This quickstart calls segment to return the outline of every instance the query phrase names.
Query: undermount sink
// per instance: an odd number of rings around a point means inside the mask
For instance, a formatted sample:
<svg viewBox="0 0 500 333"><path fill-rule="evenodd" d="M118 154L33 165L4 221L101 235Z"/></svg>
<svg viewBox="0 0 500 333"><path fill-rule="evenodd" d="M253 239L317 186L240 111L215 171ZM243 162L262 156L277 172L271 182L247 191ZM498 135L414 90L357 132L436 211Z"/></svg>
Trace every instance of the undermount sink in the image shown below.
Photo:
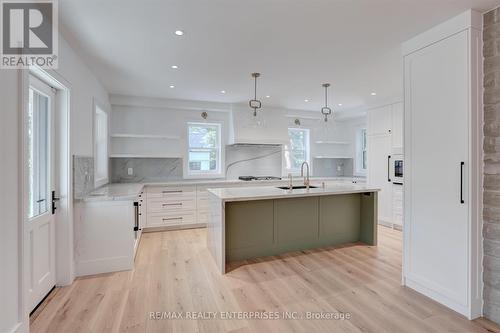
<svg viewBox="0 0 500 333"><path fill-rule="evenodd" d="M294 186L291 188L292 190L295 189L306 189L307 187L303 185L299 186ZM282 187L277 187L277 188L285 190L290 190L290 187L288 186L280 186ZM309 188L317 188L317 186L309 186Z"/></svg>

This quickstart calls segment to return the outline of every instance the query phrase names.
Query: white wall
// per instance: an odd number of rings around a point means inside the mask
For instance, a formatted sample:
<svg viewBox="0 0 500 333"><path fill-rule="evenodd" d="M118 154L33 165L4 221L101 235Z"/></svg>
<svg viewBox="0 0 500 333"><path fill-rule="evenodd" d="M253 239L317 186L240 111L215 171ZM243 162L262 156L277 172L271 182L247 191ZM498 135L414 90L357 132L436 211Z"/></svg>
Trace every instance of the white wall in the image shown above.
<svg viewBox="0 0 500 333"><path fill-rule="evenodd" d="M20 302L19 298L21 285L20 286L21 277L19 273L20 247L18 230L20 217L19 212L19 165L18 161L19 155L18 136L19 106L19 70L0 70L0 99L1 103L0 124L0 154L3 158L0 168L0 210L2 214L0 222L1 231L0 238L0 332L10 332L27 319L20 308Z"/></svg>
<svg viewBox="0 0 500 333"><path fill-rule="evenodd" d="M0 246L0 332L23 331L28 329L27 316L20 302L21 288L19 272L20 256L20 236L18 230L22 218L20 194L20 174L19 155L21 150L19 136L20 95L20 76L18 70L2 70L0 72L0 99L1 103L0 138L0 156L4 157L0 167L0 186L1 190L0 209L2 213L1 221ZM61 36L59 46L59 69L51 72L69 86L70 90L71 108L71 154L86 155L91 155L93 144L92 135L93 99L96 98L109 109L109 101L107 92L88 68Z"/></svg>
<svg viewBox="0 0 500 333"><path fill-rule="evenodd" d="M91 156L93 153L93 138L92 134L93 122L93 107L94 97L101 104L106 111L111 110L110 106L108 93L96 77L66 41L61 37L59 41L59 68L55 71L66 80L71 86L71 113L70 117L71 121L71 150L73 155L84 155Z"/></svg>
<svg viewBox="0 0 500 333"><path fill-rule="evenodd" d="M342 161L347 168L354 168L355 164L356 150L356 131L361 128L366 128L366 115L363 113L357 113L355 117L346 118L345 116L336 117L334 121L330 120L325 124L319 110L318 112L291 110L285 110L287 118L282 121L290 128L299 127L295 123L295 119L300 119L300 128L306 128L310 130L310 141L312 174L315 175L315 168L319 172L321 168L320 176L327 176L325 172L328 167L332 167L332 173L337 161ZM356 175L354 170L344 170L345 174ZM337 159L325 159L315 158L320 157L340 157ZM284 170L282 175L286 175L286 170ZM335 176L335 174L329 174L328 176ZM361 173L357 176L364 176ZM326 143L317 143L319 142L328 142Z"/></svg>
<svg viewBox="0 0 500 333"><path fill-rule="evenodd" d="M220 103L150 98L116 95L111 96L112 111L111 134L148 134L168 136L172 139L142 138L111 138L111 152L116 156L154 156L186 159L186 123L190 121L203 122L200 113L206 110L209 116L206 122L213 122L222 123L223 129L223 147L231 141L232 124L231 119L231 110L243 108L243 106ZM340 118L335 121L330 120L326 131L320 112L274 108L261 111L260 115L270 128L266 131L259 131L246 124L245 131L255 131L247 135L243 141L267 143L272 142L275 136L266 134L271 130L281 131L286 141L287 127L297 127L294 122L297 117L301 122L300 127L310 129L311 161L314 166L314 156L329 156L350 157L352 166L355 157L356 143L356 130L366 125L366 116L351 118ZM316 142L325 140L340 142L348 142L348 144L317 144ZM287 176L286 161L283 161L281 175ZM233 171L229 177L235 178L237 170ZM235 131L242 130L240 122ZM267 165L266 170L274 170L272 166ZM248 114L251 119L251 110L247 108ZM236 158L246 159L241 156L232 156ZM274 171L271 175L280 175Z"/></svg>

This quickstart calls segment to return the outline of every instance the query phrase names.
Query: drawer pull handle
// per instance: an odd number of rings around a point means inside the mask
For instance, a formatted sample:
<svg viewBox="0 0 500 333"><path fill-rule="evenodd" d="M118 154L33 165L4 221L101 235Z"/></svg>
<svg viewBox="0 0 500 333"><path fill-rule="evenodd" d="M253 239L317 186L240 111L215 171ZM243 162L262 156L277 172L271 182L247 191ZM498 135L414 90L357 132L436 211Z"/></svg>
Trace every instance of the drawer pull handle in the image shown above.
<svg viewBox="0 0 500 333"><path fill-rule="evenodd" d="M172 193L181 193L184 191L180 190L166 190L164 191L161 192L165 194Z"/></svg>
<svg viewBox="0 0 500 333"><path fill-rule="evenodd" d="M184 204L180 203L166 203L161 205L164 207L167 206L181 206Z"/></svg>
<svg viewBox="0 0 500 333"><path fill-rule="evenodd" d="M174 220L181 220L184 218L182 217L173 217L171 218L162 218L163 221Z"/></svg>

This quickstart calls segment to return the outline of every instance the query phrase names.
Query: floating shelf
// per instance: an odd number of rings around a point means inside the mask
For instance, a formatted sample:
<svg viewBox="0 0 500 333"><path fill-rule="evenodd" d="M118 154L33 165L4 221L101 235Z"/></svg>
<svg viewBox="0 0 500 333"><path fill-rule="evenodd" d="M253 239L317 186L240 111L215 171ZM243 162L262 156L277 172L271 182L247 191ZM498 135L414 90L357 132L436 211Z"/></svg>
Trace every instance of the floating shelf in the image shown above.
<svg viewBox="0 0 500 333"><path fill-rule="evenodd" d="M349 145L350 143L351 142L341 141L328 141L324 140L326 141L317 141L314 143L319 144L330 144L345 145Z"/></svg>
<svg viewBox="0 0 500 333"><path fill-rule="evenodd" d="M131 134L121 133L111 134L111 138L128 138L149 139L163 139L172 140L181 139L180 136L164 135L159 135L139 134Z"/></svg>
<svg viewBox="0 0 500 333"><path fill-rule="evenodd" d="M169 155L171 156L163 155L158 155L150 154L152 155L144 154L112 154L111 153L110 158L181 158L181 156L175 156Z"/></svg>
<svg viewBox="0 0 500 333"><path fill-rule="evenodd" d="M288 114L284 116L287 118L295 118L307 120L321 120L322 118L323 117L315 116L310 116L298 115Z"/></svg>
<svg viewBox="0 0 500 333"><path fill-rule="evenodd" d="M351 159L354 157L348 156L314 156L314 159Z"/></svg>

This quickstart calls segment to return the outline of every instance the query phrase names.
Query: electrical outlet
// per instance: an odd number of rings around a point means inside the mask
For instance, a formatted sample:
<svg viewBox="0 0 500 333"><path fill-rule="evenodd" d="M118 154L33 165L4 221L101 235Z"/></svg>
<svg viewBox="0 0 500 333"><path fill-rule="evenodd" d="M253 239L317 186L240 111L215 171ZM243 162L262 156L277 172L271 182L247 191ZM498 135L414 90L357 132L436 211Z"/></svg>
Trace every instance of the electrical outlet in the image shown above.
<svg viewBox="0 0 500 333"><path fill-rule="evenodd" d="M133 168L128 168L128 174L129 176L133 175Z"/></svg>

